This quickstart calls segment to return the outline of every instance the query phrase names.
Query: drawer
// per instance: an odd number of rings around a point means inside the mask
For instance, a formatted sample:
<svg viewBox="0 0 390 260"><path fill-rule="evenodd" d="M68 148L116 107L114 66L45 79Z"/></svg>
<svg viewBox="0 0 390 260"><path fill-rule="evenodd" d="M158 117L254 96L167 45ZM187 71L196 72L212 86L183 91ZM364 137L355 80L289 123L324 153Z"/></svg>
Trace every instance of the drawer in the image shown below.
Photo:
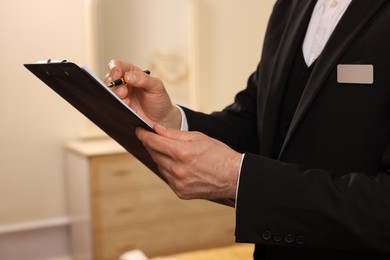
<svg viewBox="0 0 390 260"><path fill-rule="evenodd" d="M91 191L92 193L108 191L129 188L134 188L147 186L158 183L164 182L135 158L129 154L120 154L122 155L100 156L91 158Z"/></svg>
<svg viewBox="0 0 390 260"><path fill-rule="evenodd" d="M223 212L227 214L235 214L234 209L204 200L194 200L186 201L179 199L167 185L161 182L160 184L148 189L136 191L131 191L94 195L92 199L93 206L92 211L93 226L95 230L100 230L108 228L133 225L157 221L174 219L213 212Z"/></svg>
<svg viewBox="0 0 390 260"><path fill-rule="evenodd" d="M164 255L174 254L182 252L224 246L234 244L234 216L225 214L211 214L203 217L185 218L177 220L154 223L149 225L139 225L137 227L106 232L96 233L95 240L95 244L94 259L102 259L106 260L117 259L123 253L127 251L137 249L141 250L149 257L154 257Z"/></svg>

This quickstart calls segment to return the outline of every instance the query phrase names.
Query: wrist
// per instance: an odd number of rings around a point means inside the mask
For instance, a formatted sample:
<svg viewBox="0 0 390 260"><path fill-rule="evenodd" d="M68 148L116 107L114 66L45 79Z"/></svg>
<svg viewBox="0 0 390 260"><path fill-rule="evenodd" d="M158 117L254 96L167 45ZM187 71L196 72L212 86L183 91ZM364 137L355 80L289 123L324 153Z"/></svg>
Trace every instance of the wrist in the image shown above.
<svg viewBox="0 0 390 260"><path fill-rule="evenodd" d="M238 177L240 170L242 158L242 154L235 152L234 153L231 159L229 164L228 165L229 170L228 173L228 194L227 198L231 199L235 199L236 197L238 185Z"/></svg>
<svg viewBox="0 0 390 260"><path fill-rule="evenodd" d="M174 105L172 105L172 107L169 113L168 114L166 121L166 127L179 130L181 129L182 116L180 111L178 107Z"/></svg>

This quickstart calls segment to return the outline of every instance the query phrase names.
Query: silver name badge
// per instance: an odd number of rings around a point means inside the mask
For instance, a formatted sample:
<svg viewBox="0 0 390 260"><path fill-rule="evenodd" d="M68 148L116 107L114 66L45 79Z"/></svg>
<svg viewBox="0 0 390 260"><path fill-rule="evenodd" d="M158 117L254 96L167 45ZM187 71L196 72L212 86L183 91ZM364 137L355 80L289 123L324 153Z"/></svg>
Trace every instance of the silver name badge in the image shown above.
<svg viewBox="0 0 390 260"><path fill-rule="evenodd" d="M370 64L339 64L337 67L337 81L338 83L349 84L373 84L374 82L374 66Z"/></svg>

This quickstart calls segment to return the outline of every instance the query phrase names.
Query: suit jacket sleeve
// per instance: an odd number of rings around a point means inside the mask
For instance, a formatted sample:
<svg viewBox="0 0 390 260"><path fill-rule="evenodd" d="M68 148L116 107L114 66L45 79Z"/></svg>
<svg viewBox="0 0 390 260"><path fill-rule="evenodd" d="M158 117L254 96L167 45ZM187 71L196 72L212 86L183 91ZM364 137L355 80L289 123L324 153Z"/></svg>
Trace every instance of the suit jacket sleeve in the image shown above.
<svg viewBox="0 0 390 260"><path fill-rule="evenodd" d="M390 252L390 177L388 173L388 169L373 176L364 173L354 172L340 176L332 172L319 169L309 169L300 165L285 163L249 153L245 157L242 169L237 205L237 226L236 233L237 241L273 245L280 245L319 248L345 249ZM389 165L389 149L386 151L384 165Z"/></svg>

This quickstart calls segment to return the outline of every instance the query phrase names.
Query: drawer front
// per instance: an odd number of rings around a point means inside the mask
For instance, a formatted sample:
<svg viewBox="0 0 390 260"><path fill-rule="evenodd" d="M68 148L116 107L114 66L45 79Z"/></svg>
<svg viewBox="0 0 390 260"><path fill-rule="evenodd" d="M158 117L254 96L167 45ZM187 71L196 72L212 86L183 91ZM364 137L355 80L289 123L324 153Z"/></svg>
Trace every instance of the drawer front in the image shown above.
<svg viewBox="0 0 390 260"><path fill-rule="evenodd" d="M96 193L130 188L137 188L152 185L163 181L135 158L129 154L118 154L120 155L100 156L91 158L91 189L92 193Z"/></svg>
<svg viewBox="0 0 390 260"><path fill-rule="evenodd" d="M94 230L100 230L108 228L133 225L157 221L186 217L194 215L207 214L211 212L224 212L227 214L234 214L234 209L207 201L201 200L196 200L186 201L179 199L167 185L161 182L160 184L147 189L136 191L131 191L112 193L106 193L102 195L95 195L92 199L93 206L92 210L93 214L93 224Z"/></svg>
<svg viewBox="0 0 390 260"><path fill-rule="evenodd" d="M149 257L154 257L164 255L174 254L182 252L217 247L234 244L234 216L223 214L211 214L203 217L185 218L171 221L159 222L148 225L142 225L132 228L107 232L97 233L95 237L95 244L94 259L102 259L106 260L113 259L118 259L120 255L127 251L137 249L141 250Z"/></svg>

